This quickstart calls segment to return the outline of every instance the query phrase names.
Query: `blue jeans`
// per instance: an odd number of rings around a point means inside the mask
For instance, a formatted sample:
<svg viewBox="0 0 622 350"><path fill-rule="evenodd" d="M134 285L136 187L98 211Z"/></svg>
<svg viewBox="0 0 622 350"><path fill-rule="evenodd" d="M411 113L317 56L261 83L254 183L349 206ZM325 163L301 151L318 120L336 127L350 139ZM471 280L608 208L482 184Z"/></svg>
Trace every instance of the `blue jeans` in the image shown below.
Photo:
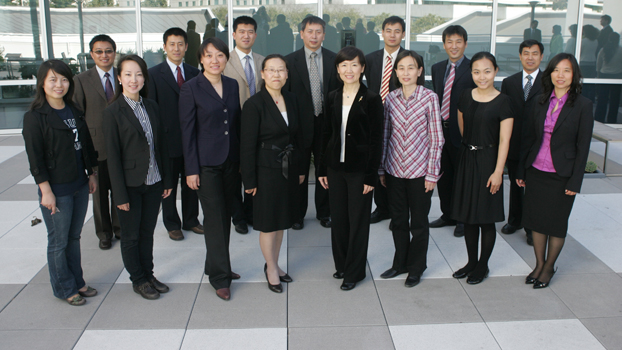
<svg viewBox="0 0 622 350"><path fill-rule="evenodd" d="M86 183L71 195L56 198L56 205L59 210L53 216L48 208L41 206L42 215L48 231L48 243L47 254L49 273L54 295L59 298L66 299L78 293L78 289L84 287L85 283L81 266L80 237L88 205L89 187ZM39 201L41 201L41 195L39 191Z"/></svg>

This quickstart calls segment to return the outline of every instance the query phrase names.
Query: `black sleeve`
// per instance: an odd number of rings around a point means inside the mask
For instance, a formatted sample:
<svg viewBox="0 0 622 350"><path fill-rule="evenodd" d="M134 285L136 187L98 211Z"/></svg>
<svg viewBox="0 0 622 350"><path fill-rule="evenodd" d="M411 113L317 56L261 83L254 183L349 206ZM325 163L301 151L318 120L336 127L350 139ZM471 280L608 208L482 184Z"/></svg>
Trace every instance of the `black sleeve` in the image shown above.
<svg viewBox="0 0 622 350"><path fill-rule="evenodd" d="M120 136L116 119L113 111L116 104L115 102L103 111L103 131L104 133L106 146L108 171L112 190L115 200L115 205L119 205L129 203L129 197L125 183L122 159L122 151L120 145Z"/></svg>
<svg viewBox="0 0 622 350"><path fill-rule="evenodd" d="M242 179L245 189L252 189L257 187L256 158L257 160L257 142L259 134L261 115L260 107L253 103L254 101L250 99L246 101L242 110L241 123L241 132L240 137L241 141L240 150L240 156Z"/></svg>
<svg viewBox="0 0 622 350"><path fill-rule="evenodd" d="M24 116L22 133L25 143L26 152L30 167L30 171L36 182L38 184L42 183L50 179L45 160L45 143L43 134L40 123L38 121L39 115L33 111L29 111Z"/></svg>
<svg viewBox="0 0 622 350"><path fill-rule="evenodd" d="M367 113L370 119L370 157L365 174L365 178L364 183L370 186L376 186L378 181L378 171L382 154L383 138L383 131L384 111L381 95L376 95L369 100L368 109Z"/></svg>

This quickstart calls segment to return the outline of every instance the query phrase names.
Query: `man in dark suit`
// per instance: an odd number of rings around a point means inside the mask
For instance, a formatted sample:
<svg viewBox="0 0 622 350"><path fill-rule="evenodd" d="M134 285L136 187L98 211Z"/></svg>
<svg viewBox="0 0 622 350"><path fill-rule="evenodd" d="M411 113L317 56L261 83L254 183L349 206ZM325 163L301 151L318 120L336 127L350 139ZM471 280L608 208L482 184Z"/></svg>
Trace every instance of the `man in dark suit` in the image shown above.
<svg viewBox="0 0 622 350"><path fill-rule="evenodd" d="M511 100L511 106L514 113L514 122L508 155L506 163L510 180L510 199L508 221L500 232L507 234L511 234L522 227L523 198L524 190L516 184L516 178L520 156L520 152L523 126L528 117L536 100L535 96L540 94L542 85L541 80L542 75L539 68L543 58L544 44L534 40L527 40L519 45L519 52L523 70L503 80L501 92L509 96ZM533 245L531 230L526 230L528 244Z"/></svg>
<svg viewBox="0 0 622 350"><path fill-rule="evenodd" d="M596 57L600 51L604 46L608 40L609 36L613 31L612 27L610 26L612 19L609 15L603 15L600 19L600 23L603 28L600 32L597 40L598 44L597 49L595 55L596 53Z"/></svg>
<svg viewBox="0 0 622 350"><path fill-rule="evenodd" d="M323 14L323 20L325 21L326 25L325 29L326 31L324 45L324 47L331 51L336 52L340 49L340 37L335 27L330 25L330 14Z"/></svg>
<svg viewBox="0 0 622 350"><path fill-rule="evenodd" d="M293 48L294 37L292 29L286 21L285 15L279 14L276 19L277 26L270 30L268 45L269 51L271 53L277 53L282 55L286 55L292 52Z"/></svg>
<svg viewBox="0 0 622 350"><path fill-rule="evenodd" d="M285 89L294 92L297 96L300 109L306 113L300 119L304 137L305 150L303 152L302 162L306 168L303 174L307 175L300 187L301 191L300 198L301 204L299 221L294 224L292 228L299 230L305 226L303 221L307 211L308 197L308 176L312 152L315 160L319 159L320 155L322 123L323 117L326 107L326 98L329 92L337 89L340 84L337 79L336 70L334 65L336 54L329 50L321 47L325 37L325 22L317 16L308 16L301 23L302 32L301 36L305 47L286 56L289 67L289 77ZM315 197L316 215L322 226L327 227L331 226L328 191L318 184L315 185Z"/></svg>
<svg viewBox="0 0 622 350"><path fill-rule="evenodd" d="M404 50L401 46L401 42L405 36L405 23L403 19L397 16L391 16L384 20L382 26L382 34L384 41L384 48L373 52L366 56L365 76L367 81L367 87L374 92L381 95L383 103L389 92L396 89L395 82L395 72L393 68L398 53ZM386 188L378 183L374 189L374 200L377 208L372 212L370 223L376 223L390 218Z"/></svg>
<svg viewBox="0 0 622 350"><path fill-rule="evenodd" d="M458 125L457 114L459 99L463 92L476 87L470 72L470 61L464 54L468 39L466 30L460 25L450 25L442 33L443 46L449 58L432 66L432 81L434 90L438 96L441 104L441 116L443 120L443 129L445 140L441 157L441 169L442 175L437 184L442 213L440 218L430 223L430 227L435 228L450 225L456 225L453 236L460 237L464 236L464 225L451 219L451 214L454 176L458 166L459 152L462 139Z"/></svg>
<svg viewBox="0 0 622 350"><path fill-rule="evenodd" d="M364 44L362 50L367 54L371 53L378 50L380 42L379 35L375 31L375 22L369 21L367 24L367 33L362 40Z"/></svg>
<svg viewBox="0 0 622 350"><path fill-rule="evenodd" d="M188 48L187 33L180 28L173 27L167 30L163 35L164 47L167 57L165 61L149 69L149 97L158 103L162 119L166 129L170 170L171 176L177 180L181 175L181 191L182 219L179 217L176 204L177 198L177 186L175 181L171 195L162 201L162 215L164 224L171 240L184 240L183 230L190 230L199 234L203 234L203 228L198 219L198 197L195 191L190 189L185 180L184 162L182 148L178 106L180 88L184 82L193 78L199 74L199 69L182 62Z"/></svg>
<svg viewBox="0 0 622 350"><path fill-rule="evenodd" d="M96 66L74 77L75 87L73 100L77 108L84 111L86 120L95 148L98 153L98 184L97 189L93 194L93 214L96 233L99 239L99 246L101 250L111 249L113 233L120 240L121 230L112 194L107 162L107 155L103 130L103 119L102 112L112 100L119 86L116 71L113 67L116 54L116 43L107 35L101 34L94 37L89 44L90 48L90 54Z"/></svg>
<svg viewBox="0 0 622 350"><path fill-rule="evenodd" d="M541 30L537 29L539 22L536 20L532 20L530 28L524 29L524 41L529 40L535 40L539 42L542 42L542 37Z"/></svg>
<svg viewBox="0 0 622 350"><path fill-rule="evenodd" d="M200 34L196 33L196 22L192 20L187 22L187 35L188 39L187 41L188 47L185 54L184 58L184 62L194 67L198 67L198 61L196 53L200 46L201 42Z"/></svg>

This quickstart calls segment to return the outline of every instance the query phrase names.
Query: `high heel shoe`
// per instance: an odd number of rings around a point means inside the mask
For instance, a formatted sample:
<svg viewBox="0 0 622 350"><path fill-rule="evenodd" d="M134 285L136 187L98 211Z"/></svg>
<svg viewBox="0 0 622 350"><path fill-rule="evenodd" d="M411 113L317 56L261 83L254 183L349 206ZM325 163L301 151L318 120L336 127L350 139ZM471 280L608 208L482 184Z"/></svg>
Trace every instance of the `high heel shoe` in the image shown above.
<svg viewBox="0 0 622 350"><path fill-rule="evenodd" d="M283 291L282 285L281 283L274 285L271 284L268 277L267 272L267 265L268 264L264 265L264 273L270 290L276 293L282 293Z"/></svg>
<svg viewBox="0 0 622 350"><path fill-rule="evenodd" d="M540 289L545 288L549 286L550 282L557 271L557 267L551 276L548 282L542 282L537 279L535 279L533 287L535 289Z"/></svg>
<svg viewBox="0 0 622 350"><path fill-rule="evenodd" d="M534 284L534 283L537 279L528 275L525 279L525 284Z"/></svg>
<svg viewBox="0 0 622 350"><path fill-rule="evenodd" d="M468 277L466 282L469 284L478 284L482 282L483 282L483 280L487 278L489 274L489 269L487 269L483 277L476 277L472 275L472 274Z"/></svg>

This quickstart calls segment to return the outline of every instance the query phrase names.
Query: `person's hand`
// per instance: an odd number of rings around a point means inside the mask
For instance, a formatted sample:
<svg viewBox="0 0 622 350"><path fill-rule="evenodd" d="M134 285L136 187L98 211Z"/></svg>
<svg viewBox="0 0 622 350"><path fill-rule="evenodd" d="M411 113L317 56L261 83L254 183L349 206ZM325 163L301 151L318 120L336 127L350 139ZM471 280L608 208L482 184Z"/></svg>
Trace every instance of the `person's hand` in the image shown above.
<svg viewBox="0 0 622 350"><path fill-rule="evenodd" d="M325 176L317 178L324 189L328 190L329 187L327 177Z"/></svg>
<svg viewBox="0 0 622 350"><path fill-rule="evenodd" d="M577 192L571 191L566 189L565 192L566 195L573 196L577 194Z"/></svg>
<svg viewBox="0 0 622 350"><path fill-rule="evenodd" d="M383 187L386 187L386 176L384 175L380 175L379 178L380 182Z"/></svg>
<svg viewBox="0 0 622 350"><path fill-rule="evenodd" d="M373 186L365 185L364 184L364 189L363 193L364 195L370 193L372 190L373 192L374 187Z"/></svg>
<svg viewBox="0 0 622 350"><path fill-rule="evenodd" d="M299 175L299 184L302 184L304 182L305 176L306 175Z"/></svg>
<svg viewBox="0 0 622 350"><path fill-rule="evenodd" d="M169 197L172 191L172 189L165 189L163 192L163 193L162 197L165 198Z"/></svg>
<svg viewBox="0 0 622 350"><path fill-rule="evenodd" d="M503 174L504 173L500 172L498 173L496 172L492 174L488 180L486 187L490 187L490 193L493 194L497 193L499 189L502 184L503 178Z"/></svg>
<svg viewBox="0 0 622 350"><path fill-rule="evenodd" d="M97 187L97 176L94 174L89 176L89 182L88 180L89 189L89 193L92 194L96 191Z"/></svg>
<svg viewBox="0 0 622 350"><path fill-rule="evenodd" d="M516 182L519 187L525 187L525 181L521 179L516 179Z"/></svg>
<svg viewBox="0 0 622 350"><path fill-rule="evenodd" d="M434 190L436 183L434 182L425 181L425 191L426 193Z"/></svg>
<svg viewBox="0 0 622 350"><path fill-rule="evenodd" d="M245 193L250 194L252 194L252 196L256 196L255 195L257 191L257 188L254 188L250 189L245 189Z"/></svg>
<svg viewBox="0 0 622 350"><path fill-rule="evenodd" d="M117 208L124 211L129 211L130 209L130 204L128 203L124 203L126 204L117 205Z"/></svg>
<svg viewBox="0 0 622 350"><path fill-rule="evenodd" d="M193 190L198 190L200 186L200 180L199 175L188 175L190 176L186 176L187 186Z"/></svg>
<svg viewBox="0 0 622 350"><path fill-rule="evenodd" d="M42 192L41 205L45 207L49 210L50 210L52 215L54 215L58 210L56 206L56 199L54 193L51 191L47 192Z"/></svg>

